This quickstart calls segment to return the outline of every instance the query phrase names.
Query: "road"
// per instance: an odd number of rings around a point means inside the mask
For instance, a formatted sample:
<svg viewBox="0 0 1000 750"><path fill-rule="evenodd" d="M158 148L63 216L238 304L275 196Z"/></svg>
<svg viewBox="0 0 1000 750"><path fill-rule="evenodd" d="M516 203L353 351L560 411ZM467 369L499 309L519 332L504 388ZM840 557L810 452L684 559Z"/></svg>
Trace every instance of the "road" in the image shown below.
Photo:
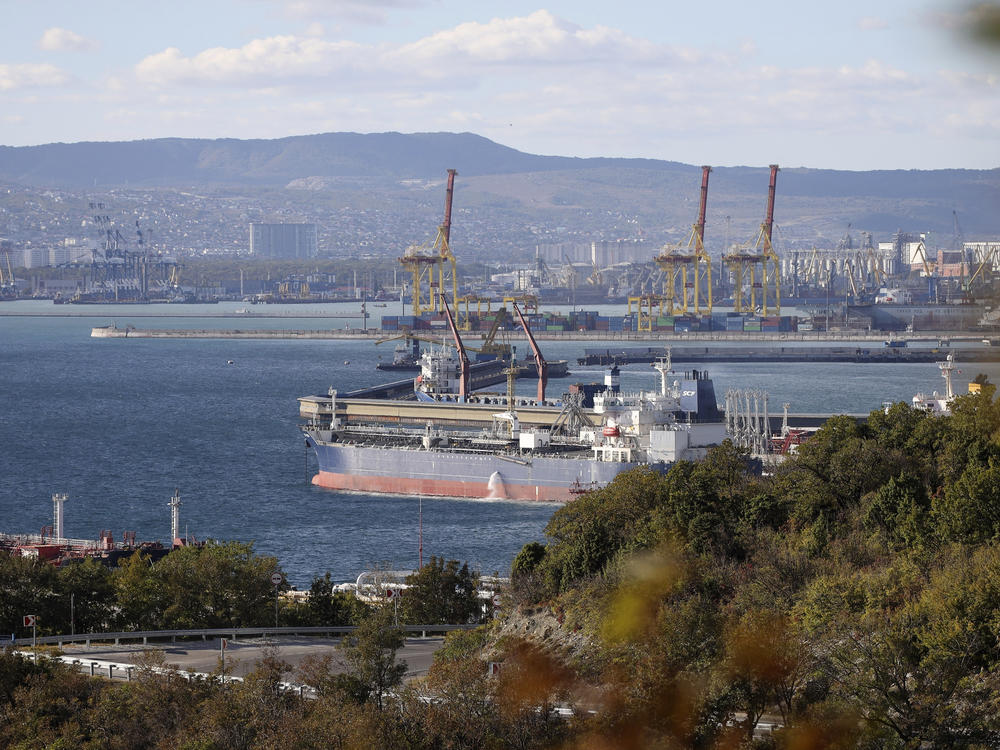
<svg viewBox="0 0 1000 750"><path fill-rule="evenodd" d="M182 672L190 670L211 674L217 667L220 651L219 639L207 642L175 643L144 646L137 644L114 646L96 646L68 645L63 647L65 654L86 662L92 660L128 663L145 649L155 649L164 651L167 664L175 666ZM295 669L308 656L328 653L339 654L338 647L341 639L294 637L282 637L270 640L256 638L237 641L229 639L226 654L227 668L232 668L231 675L242 677L252 671L269 644L277 645L279 658L291 664ZM443 638L416 638L405 640L404 645L397 654L397 660L406 662L408 667L406 680L425 675L432 661L434 652L443 644ZM340 671L346 671L342 659L338 659Z"/></svg>

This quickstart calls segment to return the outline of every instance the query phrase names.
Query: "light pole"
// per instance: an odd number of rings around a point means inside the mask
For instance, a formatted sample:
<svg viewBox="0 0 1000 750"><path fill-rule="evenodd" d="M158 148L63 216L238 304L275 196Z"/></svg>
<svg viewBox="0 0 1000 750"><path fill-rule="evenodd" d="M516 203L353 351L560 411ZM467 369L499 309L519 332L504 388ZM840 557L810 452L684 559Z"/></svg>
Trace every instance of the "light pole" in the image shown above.
<svg viewBox="0 0 1000 750"><path fill-rule="evenodd" d="M278 628L278 607L279 587L283 579L281 573L276 572L271 575L270 579L275 588L275 628Z"/></svg>

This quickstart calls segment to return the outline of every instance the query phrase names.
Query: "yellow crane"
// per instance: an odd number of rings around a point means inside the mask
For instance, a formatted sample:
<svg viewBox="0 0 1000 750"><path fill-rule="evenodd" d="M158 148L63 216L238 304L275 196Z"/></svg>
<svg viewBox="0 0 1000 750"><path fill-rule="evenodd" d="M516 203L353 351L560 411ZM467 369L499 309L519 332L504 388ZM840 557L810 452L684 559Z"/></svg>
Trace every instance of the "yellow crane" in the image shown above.
<svg viewBox="0 0 1000 750"><path fill-rule="evenodd" d="M414 315L420 315L424 312L445 313L445 288L450 279L452 305L458 310L457 279L457 269L456 260L450 249L450 234L452 203L454 188L454 180L458 170L448 168L444 221L438 228L433 245L411 245L398 260L412 276L412 303ZM424 280L426 280L427 294L423 294Z"/></svg>
<svg viewBox="0 0 1000 750"><path fill-rule="evenodd" d="M754 312L758 307L757 301L758 289L761 295L761 314L767 316L773 311L769 308L768 297L769 291L773 293L774 305L773 313L780 314L780 263L772 244L773 215L778 165L772 164L770 168L770 177L766 217L760 228L757 240L752 251L729 253L724 259L734 276L734 308L736 312ZM746 300L745 289L749 289L750 299Z"/></svg>

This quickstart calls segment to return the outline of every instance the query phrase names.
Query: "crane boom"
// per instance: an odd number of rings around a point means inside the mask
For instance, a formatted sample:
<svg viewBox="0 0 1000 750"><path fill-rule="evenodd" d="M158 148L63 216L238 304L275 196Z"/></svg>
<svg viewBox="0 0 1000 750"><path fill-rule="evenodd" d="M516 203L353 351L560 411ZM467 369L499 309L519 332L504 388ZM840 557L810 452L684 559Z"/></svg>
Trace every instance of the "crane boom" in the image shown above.
<svg viewBox="0 0 1000 750"><path fill-rule="evenodd" d="M695 230L696 245L695 248L698 253L704 250L704 232L706 220L706 216L709 176L712 170L711 166L702 166L703 172L701 190L699 214Z"/></svg>
<svg viewBox="0 0 1000 750"><path fill-rule="evenodd" d="M525 333L534 356L538 377L538 381L537 400L542 404L545 399L545 390L547 383L547 376L548 366L536 342L526 321L516 303L512 303L513 308L518 318Z"/></svg>
<svg viewBox="0 0 1000 750"><path fill-rule="evenodd" d="M445 249L447 249L450 242L450 234L452 205L454 189L454 182L457 170L453 168L447 169L448 175L446 194L444 218L442 225L442 231L444 239L444 246L442 249L442 255L445 255Z"/></svg>
<svg viewBox="0 0 1000 750"><path fill-rule="evenodd" d="M451 331L460 360L460 383L459 398L461 402L465 402L471 391L470 384L470 363L464 345L462 341L446 298L442 297L444 308L450 331Z"/></svg>
<svg viewBox="0 0 1000 750"><path fill-rule="evenodd" d="M770 166L770 176L768 194L767 210L764 228L766 228L765 238L765 251L770 251L772 246L772 240L773 220L776 189L776 179L779 167L776 163Z"/></svg>

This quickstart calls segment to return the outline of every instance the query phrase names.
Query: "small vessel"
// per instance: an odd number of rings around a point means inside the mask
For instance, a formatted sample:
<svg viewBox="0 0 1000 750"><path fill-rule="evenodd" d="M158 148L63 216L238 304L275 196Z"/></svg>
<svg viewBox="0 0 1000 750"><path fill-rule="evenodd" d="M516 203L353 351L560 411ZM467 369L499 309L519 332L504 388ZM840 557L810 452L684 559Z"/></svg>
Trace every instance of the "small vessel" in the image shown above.
<svg viewBox="0 0 1000 750"><path fill-rule="evenodd" d="M403 339L394 349L392 362L380 362L376 365L376 369L387 371L420 371L420 347L418 338L411 338L409 347Z"/></svg>
<svg viewBox="0 0 1000 750"><path fill-rule="evenodd" d="M923 410L935 415L951 415L951 403L955 396L953 389L952 375L955 370L953 355L948 354L945 361L937 363L941 371L941 374L945 381L945 394L940 394L936 391L930 394L919 392L912 397L912 408Z"/></svg>

